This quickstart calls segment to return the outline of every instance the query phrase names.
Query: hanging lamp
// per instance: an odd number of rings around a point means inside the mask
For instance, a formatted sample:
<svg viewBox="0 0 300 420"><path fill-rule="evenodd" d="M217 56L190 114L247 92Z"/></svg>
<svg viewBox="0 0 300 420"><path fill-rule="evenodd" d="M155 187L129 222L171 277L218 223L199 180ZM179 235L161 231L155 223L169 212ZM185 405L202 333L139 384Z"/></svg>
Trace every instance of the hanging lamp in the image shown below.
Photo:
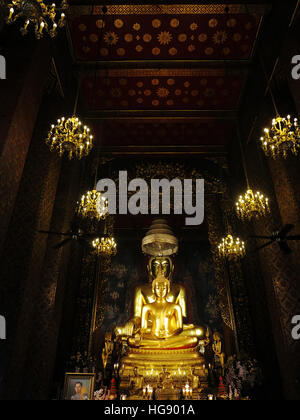
<svg viewBox="0 0 300 420"><path fill-rule="evenodd" d="M250 186L245 154L242 142L239 128L237 122L237 135L240 147L241 153L244 172L247 184L247 189L245 193L239 197L236 203L236 212L239 218L244 221L250 221L255 218L257 219L261 217L267 216L270 212L269 199L263 195L260 191L254 191Z"/></svg>
<svg viewBox="0 0 300 420"><path fill-rule="evenodd" d="M72 117L68 118L62 117L57 120L57 124L52 125L45 143L50 147L50 151L56 151L60 157L67 155L70 160L74 158L81 159L84 157L88 156L93 147L93 136L90 131L90 128L83 124L76 115L77 111L80 86L80 81L78 84L73 114Z"/></svg>

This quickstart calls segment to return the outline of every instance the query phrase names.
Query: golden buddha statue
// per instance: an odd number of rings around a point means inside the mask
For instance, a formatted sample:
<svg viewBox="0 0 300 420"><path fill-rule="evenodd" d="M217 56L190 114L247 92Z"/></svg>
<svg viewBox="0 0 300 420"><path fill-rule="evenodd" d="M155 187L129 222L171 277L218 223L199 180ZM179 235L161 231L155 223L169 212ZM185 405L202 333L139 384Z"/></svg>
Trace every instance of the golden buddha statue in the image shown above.
<svg viewBox="0 0 300 420"><path fill-rule="evenodd" d="M212 348L215 355L215 358L219 361L222 371L222 375L224 375L225 363L225 353L223 352L223 348L221 336L218 332L215 332L213 335L213 341Z"/></svg>
<svg viewBox="0 0 300 420"><path fill-rule="evenodd" d="M128 342L131 347L146 348L152 349L185 348L194 347L198 345L198 341L205 338L205 332L203 328L196 328L192 325L183 326L183 315L181 305L167 301L167 297L170 292L170 282L163 274L159 265L158 277L152 282L152 291L155 297L153 302L143 306L142 313L140 333L129 339Z"/></svg>
<svg viewBox="0 0 300 420"><path fill-rule="evenodd" d="M104 368L105 369L108 362L113 353L114 348L114 344L112 339L112 335L110 332L106 332L105 337L105 343L102 352L102 361Z"/></svg>
<svg viewBox="0 0 300 420"><path fill-rule="evenodd" d="M132 398L139 399L143 390L137 384L136 373L143 378L142 382L143 387L150 385L155 389L160 389L161 395L166 399L178 399L178 390L189 381L194 391L200 392L207 386L208 374L205 358L200 352L210 342L208 328L185 324L186 309L185 290L181 285L172 285L171 278L173 271L173 266L170 258L158 257L150 260L148 268L152 282L137 289L135 295L134 317L124 326L120 326L115 329L116 340L122 344L125 355L120 359L120 389L126 391L130 390ZM171 387L166 387L161 391L160 386L160 375L168 371Z"/></svg>
<svg viewBox="0 0 300 420"><path fill-rule="evenodd" d="M145 305L153 303L156 299L156 297L152 285L153 280L157 277L159 272L161 272L163 276L171 282L174 268L171 258L167 257L154 257L149 260L148 268L149 278L149 282L137 288L135 292L134 303L134 315L132 319L123 326L118 326L115 330L116 336L125 339L125 340L137 333L141 329L142 312ZM183 286L176 284L171 286L166 297L167 302L180 305L183 319L187 318L186 299L186 293Z"/></svg>
<svg viewBox="0 0 300 420"><path fill-rule="evenodd" d="M210 342L208 327L199 327L187 324L187 302L185 288L181 285L172 283L174 267L171 257L178 251L178 241L164 219L159 219L154 221L142 242L142 252L150 257L148 265L149 281L139 286L134 293L134 305L132 318L124 325L115 327L115 341L119 350L118 354L119 370L119 389L129 394L129 399L143 399L143 392L147 389L154 390L156 399L171 400L179 399L183 388L188 384L193 391L193 395L199 395L208 385L208 364L205 359L205 348Z"/></svg>

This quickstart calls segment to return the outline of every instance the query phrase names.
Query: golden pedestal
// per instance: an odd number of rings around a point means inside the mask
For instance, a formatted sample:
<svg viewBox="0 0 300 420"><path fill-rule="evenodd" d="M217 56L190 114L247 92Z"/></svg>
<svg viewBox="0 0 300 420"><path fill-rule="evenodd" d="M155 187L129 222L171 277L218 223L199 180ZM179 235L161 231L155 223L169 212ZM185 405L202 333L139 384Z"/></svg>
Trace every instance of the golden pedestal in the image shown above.
<svg viewBox="0 0 300 420"><path fill-rule="evenodd" d="M120 377L120 391L129 393L131 399L143 399L145 396L145 388L151 387L157 400L179 400L182 396L182 390L188 383L192 390L193 397L197 396L203 389L207 387L208 375L208 371L205 365L205 359L199 354L197 346L192 348L172 349L148 349L130 348L128 354L122 359L119 373Z"/></svg>

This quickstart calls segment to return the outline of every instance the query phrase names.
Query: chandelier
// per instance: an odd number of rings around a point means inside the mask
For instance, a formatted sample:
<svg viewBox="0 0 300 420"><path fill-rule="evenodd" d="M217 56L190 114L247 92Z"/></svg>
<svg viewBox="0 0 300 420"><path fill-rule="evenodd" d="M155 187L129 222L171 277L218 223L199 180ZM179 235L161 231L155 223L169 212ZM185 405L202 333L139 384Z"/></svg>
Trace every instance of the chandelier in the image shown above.
<svg viewBox="0 0 300 420"><path fill-rule="evenodd" d="M278 116L273 119L271 129L265 128L263 137L261 137L261 145L264 152L268 157L270 156L275 159L281 156L287 158L289 152L294 155L298 155L300 148L300 128L296 117L292 123L290 115L285 118Z"/></svg>
<svg viewBox="0 0 300 420"><path fill-rule="evenodd" d="M115 256L117 252L117 244L114 238L110 236L104 236L100 238L96 238L92 243L92 245L94 249L98 256L106 256L108 257Z"/></svg>
<svg viewBox="0 0 300 420"><path fill-rule="evenodd" d="M94 189L94 190L88 192L84 195L82 197L77 210L77 214L83 218L96 219L100 221L101 219L104 220L108 215L108 201L101 193Z"/></svg>
<svg viewBox="0 0 300 420"><path fill-rule="evenodd" d="M247 164L244 147L243 146L241 135L238 123L237 124L237 135L240 147L243 167L246 181L247 183L247 189L244 195L241 195L236 203L236 210L238 217L244 221L248 220L251 221L254 217L258 219L259 217L266 216L270 211L269 203L269 199L262 194L261 192L257 191L256 193L250 188L250 184L249 179L247 168Z"/></svg>
<svg viewBox="0 0 300 420"><path fill-rule="evenodd" d="M219 256L227 259L230 261L236 261L244 257L245 257L246 253L245 243L238 238L233 237L230 233L226 238L223 238L221 243L219 244L218 248Z"/></svg>
<svg viewBox="0 0 300 420"><path fill-rule="evenodd" d="M74 157L81 159L89 154L93 146L93 137L90 133L90 129L86 126L83 126L80 120L74 115L67 120L63 117L58 120L56 125L52 125L46 142L50 147L50 151L57 151L61 158L66 153L70 160Z"/></svg>
<svg viewBox="0 0 300 420"><path fill-rule="evenodd" d="M57 7L55 3L48 5L42 0L13 0L7 4L9 10L9 14L7 18L7 23L10 24L21 18L25 21L24 26L19 30L24 37L28 32L28 28L31 23L34 27L36 39L41 39L43 36L43 32L49 33L50 37L53 38L57 35L57 27L61 27L65 26L65 13L63 13L68 7L67 0L62 0L61 7ZM56 18L59 11L60 17Z"/></svg>
<svg viewBox="0 0 300 420"><path fill-rule="evenodd" d="M238 201L236 204L236 210L239 217L243 220L251 220L255 217L257 218L265 216L270 212L269 201L270 200L258 191L254 194L253 190L249 188L246 193L242 196L240 196Z"/></svg>

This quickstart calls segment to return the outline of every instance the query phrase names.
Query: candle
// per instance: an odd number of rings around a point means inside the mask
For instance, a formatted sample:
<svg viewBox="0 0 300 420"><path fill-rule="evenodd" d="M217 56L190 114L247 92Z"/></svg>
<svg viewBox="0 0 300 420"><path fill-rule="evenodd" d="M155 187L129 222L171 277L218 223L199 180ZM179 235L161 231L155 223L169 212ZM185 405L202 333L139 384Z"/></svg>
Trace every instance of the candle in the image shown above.
<svg viewBox="0 0 300 420"><path fill-rule="evenodd" d="M12 8L10 8L10 13L8 18L10 21L14 12L14 9Z"/></svg>

